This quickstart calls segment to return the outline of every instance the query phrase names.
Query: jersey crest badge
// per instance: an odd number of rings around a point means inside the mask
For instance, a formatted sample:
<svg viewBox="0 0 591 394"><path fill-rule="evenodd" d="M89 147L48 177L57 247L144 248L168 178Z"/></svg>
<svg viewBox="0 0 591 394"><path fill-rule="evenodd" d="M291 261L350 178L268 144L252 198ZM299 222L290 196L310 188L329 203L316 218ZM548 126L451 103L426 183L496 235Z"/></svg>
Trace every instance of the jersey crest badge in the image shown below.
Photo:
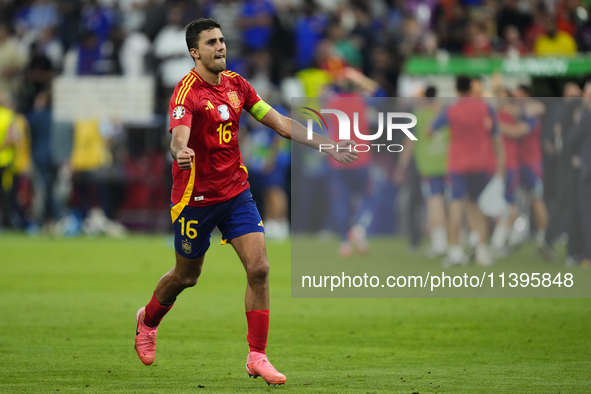
<svg viewBox="0 0 591 394"><path fill-rule="evenodd" d="M236 109L239 109L241 104L240 100L236 91L230 91L227 93L231 106Z"/></svg>
<svg viewBox="0 0 591 394"><path fill-rule="evenodd" d="M182 249L185 254L190 254L192 250L192 247L191 243L187 240L182 240Z"/></svg>
<svg viewBox="0 0 591 394"><path fill-rule="evenodd" d="M182 106L178 106L174 108L172 115L173 119L178 120L183 118L185 114L185 108Z"/></svg>
<svg viewBox="0 0 591 394"><path fill-rule="evenodd" d="M227 105L221 105L219 106L218 107L218 111L222 120L228 120L230 116Z"/></svg>

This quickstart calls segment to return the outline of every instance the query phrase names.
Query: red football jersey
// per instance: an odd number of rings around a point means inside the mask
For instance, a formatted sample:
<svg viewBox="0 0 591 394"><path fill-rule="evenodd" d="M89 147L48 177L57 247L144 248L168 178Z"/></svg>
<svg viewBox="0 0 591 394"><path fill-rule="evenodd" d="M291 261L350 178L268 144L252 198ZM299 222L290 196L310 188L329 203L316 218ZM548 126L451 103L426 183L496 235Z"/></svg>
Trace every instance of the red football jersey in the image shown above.
<svg viewBox="0 0 591 394"><path fill-rule="evenodd" d="M212 85L201 78L193 68L190 73L182 79L176 87L169 106L170 124L170 133L175 126L186 125L191 129L188 145L195 153L192 170L181 170L175 161L172 168L173 183L171 199L172 204L195 206L205 206L227 201L249 188L247 168L243 164L237 137L242 108L249 110L261 100L250 84L238 74L230 71L221 72L221 81L219 85Z"/></svg>
<svg viewBox="0 0 591 394"><path fill-rule="evenodd" d="M518 160L520 165L526 165L535 168L539 167L542 160L541 140L542 124L538 118L535 123L530 133L518 140Z"/></svg>
<svg viewBox="0 0 591 394"><path fill-rule="evenodd" d="M484 118L490 118L494 121L495 114L484 100L471 98L457 100L435 121L434 130L445 124L449 124L450 130L450 139L448 151L448 168L451 173L464 173L487 172L494 167L494 152L491 139L491 132L495 133L496 129L491 130L485 125Z"/></svg>

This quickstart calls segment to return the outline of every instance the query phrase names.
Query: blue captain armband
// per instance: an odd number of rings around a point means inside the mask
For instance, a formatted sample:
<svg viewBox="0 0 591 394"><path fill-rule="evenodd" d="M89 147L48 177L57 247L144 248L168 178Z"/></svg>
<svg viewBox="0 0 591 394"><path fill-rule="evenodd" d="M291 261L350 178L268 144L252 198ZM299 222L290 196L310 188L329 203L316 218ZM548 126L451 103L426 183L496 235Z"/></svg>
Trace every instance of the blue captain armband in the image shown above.
<svg viewBox="0 0 591 394"><path fill-rule="evenodd" d="M271 108L271 106L262 100L261 100L252 106L249 112L256 120L260 122L262 118L266 115Z"/></svg>

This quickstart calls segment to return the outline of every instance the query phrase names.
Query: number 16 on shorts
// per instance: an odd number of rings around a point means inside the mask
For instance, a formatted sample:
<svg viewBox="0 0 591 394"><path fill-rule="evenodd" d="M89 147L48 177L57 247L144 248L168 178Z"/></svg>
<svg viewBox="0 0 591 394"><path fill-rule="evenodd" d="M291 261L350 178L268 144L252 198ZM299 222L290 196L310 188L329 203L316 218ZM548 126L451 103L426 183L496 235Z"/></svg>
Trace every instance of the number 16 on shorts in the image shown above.
<svg viewBox="0 0 591 394"><path fill-rule="evenodd" d="M185 218L181 216L178 220L180 225L180 230L181 236L186 236L191 239L195 239L196 238L198 234L196 230L191 226L199 224L197 220L190 220L185 223Z"/></svg>
<svg viewBox="0 0 591 394"><path fill-rule="evenodd" d="M194 252L197 252L196 247L199 245L194 245L193 240L197 238L198 234L196 227L199 221L195 220L188 220L184 217L179 217L175 225L176 240L175 241L177 252L182 252L185 256L190 257L194 256Z"/></svg>

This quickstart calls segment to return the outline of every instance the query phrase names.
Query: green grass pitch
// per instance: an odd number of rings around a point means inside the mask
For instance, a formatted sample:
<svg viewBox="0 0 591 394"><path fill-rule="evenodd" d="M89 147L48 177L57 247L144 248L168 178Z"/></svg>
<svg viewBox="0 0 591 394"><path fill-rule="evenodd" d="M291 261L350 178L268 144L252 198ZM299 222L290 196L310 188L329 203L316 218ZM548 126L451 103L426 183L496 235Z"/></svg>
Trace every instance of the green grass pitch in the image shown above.
<svg viewBox="0 0 591 394"><path fill-rule="evenodd" d="M199 285L184 292L159 329L156 363L145 367L138 359L133 348L136 310L147 303L159 277L173 265L173 251L165 236L135 236L122 240L99 238L53 239L2 233L0 237L0 393L255 393L259 392L338 393L591 393L591 304L588 299L291 299L290 294L290 243L268 243L268 252L271 263L271 324L268 352L271 362L289 378L284 386L268 387L262 379L250 379L244 369L247 347L243 302L245 283L244 271L230 246L219 246L213 237ZM403 240L393 244L402 254L406 251Z"/></svg>

